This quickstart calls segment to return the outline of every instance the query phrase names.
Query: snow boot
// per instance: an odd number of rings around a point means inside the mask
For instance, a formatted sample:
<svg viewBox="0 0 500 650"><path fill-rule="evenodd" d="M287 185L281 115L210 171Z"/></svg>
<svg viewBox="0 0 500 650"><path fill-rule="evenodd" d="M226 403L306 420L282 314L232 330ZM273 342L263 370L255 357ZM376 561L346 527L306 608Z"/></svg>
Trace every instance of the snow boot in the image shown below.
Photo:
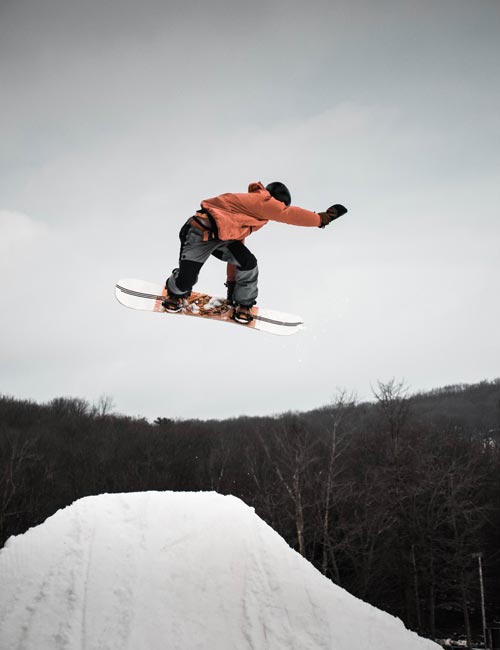
<svg viewBox="0 0 500 650"><path fill-rule="evenodd" d="M237 282L228 280L225 284L225 285L227 289L227 301L232 303L232 299L235 287Z"/></svg>

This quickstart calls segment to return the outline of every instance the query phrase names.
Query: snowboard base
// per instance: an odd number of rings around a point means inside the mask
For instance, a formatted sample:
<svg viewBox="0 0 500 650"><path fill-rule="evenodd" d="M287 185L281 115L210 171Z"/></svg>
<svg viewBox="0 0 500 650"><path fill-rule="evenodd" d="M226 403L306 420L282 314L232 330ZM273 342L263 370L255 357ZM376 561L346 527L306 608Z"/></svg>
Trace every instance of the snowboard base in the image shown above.
<svg viewBox="0 0 500 650"><path fill-rule="evenodd" d="M251 311L253 319L250 323L242 324L232 319L233 306L224 298L216 297L203 293L193 291L189 297L185 299L185 304L181 311L174 313L166 311L161 303L168 293L163 285L136 279L122 279L115 285L115 297L123 305L132 309L149 311L176 316L191 316L204 319L220 321L247 328L266 332L278 335L291 335L301 330L304 324L300 317L276 311L254 306Z"/></svg>

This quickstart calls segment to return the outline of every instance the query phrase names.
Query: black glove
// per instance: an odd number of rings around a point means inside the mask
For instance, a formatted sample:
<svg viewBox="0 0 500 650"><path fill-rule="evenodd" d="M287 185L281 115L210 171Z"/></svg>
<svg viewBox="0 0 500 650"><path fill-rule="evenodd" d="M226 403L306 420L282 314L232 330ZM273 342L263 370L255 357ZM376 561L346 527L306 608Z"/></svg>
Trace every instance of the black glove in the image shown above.
<svg viewBox="0 0 500 650"><path fill-rule="evenodd" d="M329 207L326 212L318 213L321 219L321 224L319 227L323 228L334 220L345 214L348 210L343 205L339 204L334 205Z"/></svg>

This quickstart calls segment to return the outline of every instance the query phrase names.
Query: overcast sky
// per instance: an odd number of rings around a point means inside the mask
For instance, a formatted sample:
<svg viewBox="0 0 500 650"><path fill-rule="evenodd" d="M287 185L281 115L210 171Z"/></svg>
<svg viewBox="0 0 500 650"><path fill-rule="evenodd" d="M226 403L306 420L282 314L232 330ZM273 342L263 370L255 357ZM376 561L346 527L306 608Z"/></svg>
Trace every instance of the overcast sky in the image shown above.
<svg viewBox="0 0 500 650"><path fill-rule="evenodd" d="M102 394L112 396L117 412L148 417L220 417L309 409L328 403L340 386L366 400L377 380L403 379L412 391L500 377L500 3L496 0L333 0L242 2L235 0L0 0L0 291L0 393L46 402L57 396L78 396L95 402ZM308 328L297 336L280 338L221 324L127 310L114 301L114 283L125 276L163 282L178 260L178 230L203 199L226 191L246 191L249 181L285 181L295 204L318 212L339 201L350 213L322 231L271 223L246 241L260 262L260 305L302 315ZM224 265L213 258L204 268L198 288L217 294L224 290Z"/></svg>

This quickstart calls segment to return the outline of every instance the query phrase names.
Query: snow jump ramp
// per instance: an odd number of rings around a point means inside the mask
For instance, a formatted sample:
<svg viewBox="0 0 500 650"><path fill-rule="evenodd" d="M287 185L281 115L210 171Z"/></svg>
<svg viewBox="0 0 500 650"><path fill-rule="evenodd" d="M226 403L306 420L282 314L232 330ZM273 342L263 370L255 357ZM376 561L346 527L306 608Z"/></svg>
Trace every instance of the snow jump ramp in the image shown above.
<svg viewBox="0 0 500 650"><path fill-rule="evenodd" d="M407 630L401 621L363 602L327 580L238 498L212 493L147 492L123 494L108 494L80 499L25 534L10 538L0 553L0 650L402 650L437 650L439 646Z"/></svg>

